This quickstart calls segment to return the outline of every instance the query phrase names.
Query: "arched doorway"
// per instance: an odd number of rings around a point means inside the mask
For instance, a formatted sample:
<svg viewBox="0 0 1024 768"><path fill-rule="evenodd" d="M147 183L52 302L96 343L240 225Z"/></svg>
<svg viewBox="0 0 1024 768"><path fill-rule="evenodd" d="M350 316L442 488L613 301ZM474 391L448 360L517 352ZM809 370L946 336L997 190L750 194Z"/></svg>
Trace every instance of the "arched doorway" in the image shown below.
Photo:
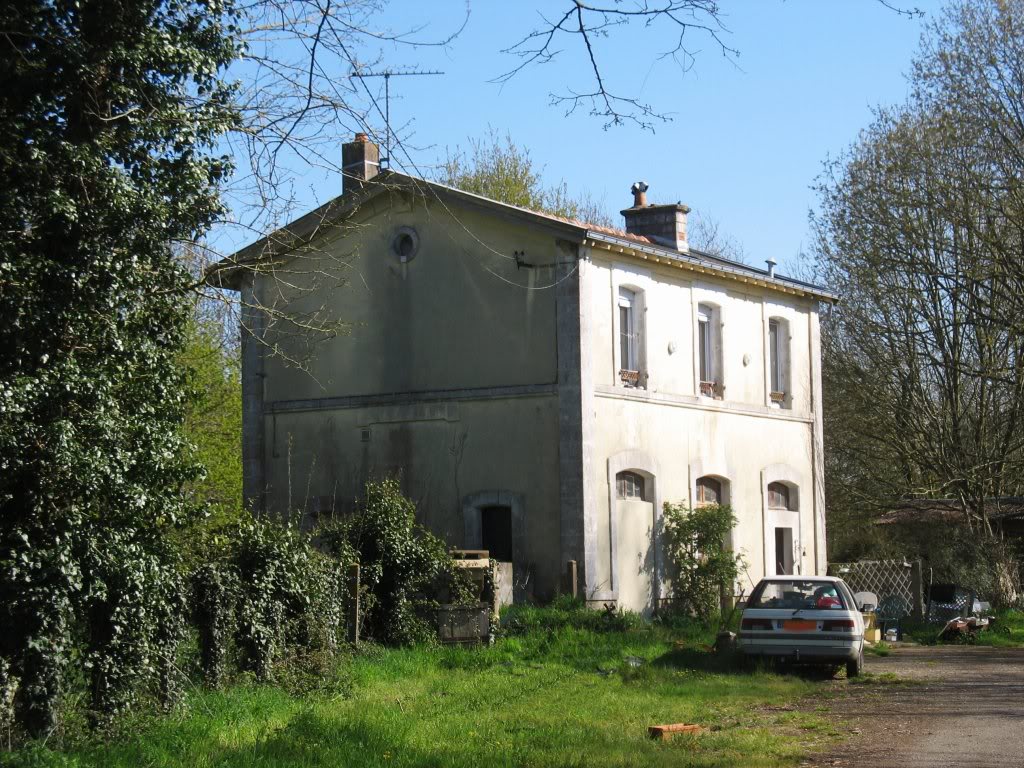
<svg viewBox="0 0 1024 768"><path fill-rule="evenodd" d="M626 451L612 457L608 460L611 594L619 608L649 615L655 610L661 597L662 573L662 555L660 548L661 505L657 481L657 466L647 454L639 451Z"/></svg>

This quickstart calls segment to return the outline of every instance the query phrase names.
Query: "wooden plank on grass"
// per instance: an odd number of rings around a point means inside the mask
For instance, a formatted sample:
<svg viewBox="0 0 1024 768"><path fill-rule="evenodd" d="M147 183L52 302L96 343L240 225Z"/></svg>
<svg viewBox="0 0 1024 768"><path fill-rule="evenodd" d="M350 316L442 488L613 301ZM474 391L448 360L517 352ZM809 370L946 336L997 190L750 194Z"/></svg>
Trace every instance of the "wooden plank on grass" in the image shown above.
<svg viewBox="0 0 1024 768"><path fill-rule="evenodd" d="M648 731L650 738L660 740L665 740L670 738L677 733L701 733L704 729L702 726L694 724L676 723L678 724L672 724L649 726Z"/></svg>

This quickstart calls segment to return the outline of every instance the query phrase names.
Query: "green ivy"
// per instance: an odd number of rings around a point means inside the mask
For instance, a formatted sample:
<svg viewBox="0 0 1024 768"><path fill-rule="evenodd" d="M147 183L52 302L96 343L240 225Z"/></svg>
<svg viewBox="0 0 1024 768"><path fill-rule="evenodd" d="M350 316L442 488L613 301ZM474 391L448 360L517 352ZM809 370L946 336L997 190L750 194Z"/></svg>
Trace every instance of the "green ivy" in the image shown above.
<svg viewBox="0 0 1024 768"><path fill-rule="evenodd" d="M234 36L235 11L230 0L94 0L59 4L45 0L11 0L0 5L0 82L18 85L1 89L0 201L0 654L20 682L14 705L19 726L32 735L47 736L59 729L61 698L71 679L88 678L89 705L99 721L133 706L152 686L169 689L169 670L157 670L178 631L160 622L179 612L176 596L184 579L168 540L200 511L185 491L201 474L180 431L188 395L180 356L185 343L193 278L174 255L171 244L197 240L224 211L218 190L231 167L218 151L223 134L237 122L232 86L222 80L223 69L240 54Z"/></svg>
<svg viewBox="0 0 1024 768"><path fill-rule="evenodd" d="M228 665L234 621L234 598L237 593L237 582L234 571L224 563L209 563L200 567L193 576L195 605L195 621L198 632L200 666L205 684L211 688L219 688L225 683L228 673Z"/></svg>
<svg viewBox="0 0 1024 768"><path fill-rule="evenodd" d="M317 534L325 547L336 555L352 558L359 562L362 593L362 631L370 638L387 645L409 645L436 640L436 610L442 595L453 602L467 602L474 589L463 574L457 573L443 541L415 522L415 504L402 495L398 479L390 478L367 483L365 498L355 514L343 520L327 521Z"/></svg>

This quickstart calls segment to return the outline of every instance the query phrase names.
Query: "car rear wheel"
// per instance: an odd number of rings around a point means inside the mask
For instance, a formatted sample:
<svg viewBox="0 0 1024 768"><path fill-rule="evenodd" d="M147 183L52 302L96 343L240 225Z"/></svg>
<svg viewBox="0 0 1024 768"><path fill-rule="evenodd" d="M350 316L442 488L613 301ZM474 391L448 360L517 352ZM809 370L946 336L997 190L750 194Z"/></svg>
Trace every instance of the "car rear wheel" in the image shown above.
<svg viewBox="0 0 1024 768"><path fill-rule="evenodd" d="M861 650L856 659L851 659L846 662L846 668L847 678L850 679L860 676L863 670L864 661L863 656L863 650Z"/></svg>

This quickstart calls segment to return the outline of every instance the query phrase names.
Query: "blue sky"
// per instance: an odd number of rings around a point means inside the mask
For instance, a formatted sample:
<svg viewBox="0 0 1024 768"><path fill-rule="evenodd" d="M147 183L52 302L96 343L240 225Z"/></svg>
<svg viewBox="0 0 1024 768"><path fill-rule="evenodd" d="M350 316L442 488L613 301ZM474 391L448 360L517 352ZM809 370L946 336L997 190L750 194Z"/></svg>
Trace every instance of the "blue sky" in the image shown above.
<svg viewBox="0 0 1024 768"><path fill-rule="evenodd" d="M453 148L494 129L528 148L549 183L566 182L571 192L587 192L614 213L630 204L629 185L640 178L648 182L651 202L682 201L717 220L724 231L742 245L751 264L774 256L783 270L809 242L808 211L816 203L812 185L825 159L842 151L871 120L871 107L901 102L907 94L906 76L924 21L897 15L875 0L723 0L724 41L741 52L735 63L728 62L710 39L696 35L690 44L699 51L693 68L684 74L672 62L654 60L670 39L641 29L617 30L610 39L597 40L597 52L614 87L633 92L674 117L651 133L630 125L604 130L602 120L580 112L570 116L548 102L551 91L588 87L584 54L575 38L562 40L560 60L524 71L504 86L489 82L516 63L500 51L534 28L541 10L552 14L565 6L565 0L471 0L467 28L446 48L387 47L382 51L387 66L445 70L442 77L392 79L392 123L405 126L406 143L416 167L425 172ZM424 25L421 38L442 38L460 24L468 6L465 0L397 0L386 4L383 19L395 29ZM340 179L329 175L307 174L299 208L328 200L340 191ZM931 0L905 0L933 15L942 6ZM416 172L396 150L393 167Z"/></svg>

